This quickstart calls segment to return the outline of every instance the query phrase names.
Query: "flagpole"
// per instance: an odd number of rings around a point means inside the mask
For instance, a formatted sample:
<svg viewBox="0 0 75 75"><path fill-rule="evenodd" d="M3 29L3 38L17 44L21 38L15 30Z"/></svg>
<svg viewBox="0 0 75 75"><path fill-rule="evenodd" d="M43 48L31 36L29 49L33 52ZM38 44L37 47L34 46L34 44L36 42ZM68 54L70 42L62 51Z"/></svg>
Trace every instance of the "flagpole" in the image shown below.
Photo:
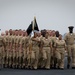
<svg viewBox="0 0 75 75"><path fill-rule="evenodd" d="M35 36L34 35L34 29L35 21L36 17L34 15L34 19L32 23L32 32L31 37Z"/></svg>
<svg viewBox="0 0 75 75"><path fill-rule="evenodd" d="M32 28L34 32L34 29L35 21L36 17L34 16L33 25L32 27L34 27Z"/></svg>

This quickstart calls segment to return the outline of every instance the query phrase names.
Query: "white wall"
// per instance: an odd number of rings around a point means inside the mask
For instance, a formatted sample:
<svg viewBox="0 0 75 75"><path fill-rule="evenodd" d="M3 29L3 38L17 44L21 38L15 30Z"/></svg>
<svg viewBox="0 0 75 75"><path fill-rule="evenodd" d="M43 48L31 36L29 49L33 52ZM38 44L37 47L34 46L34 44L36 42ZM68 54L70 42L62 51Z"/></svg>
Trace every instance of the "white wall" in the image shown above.
<svg viewBox="0 0 75 75"><path fill-rule="evenodd" d="M30 24L33 19L33 18L35 15L38 23L39 28L42 29L53 29L61 31L59 32L63 34L66 32L68 32L68 28L66 28L70 25L73 25L75 27L75 0L0 0L0 27L2 32L6 30L11 28L14 29L27 29L28 25ZM75 30L74 28L74 33L75 31Z"/></svg>

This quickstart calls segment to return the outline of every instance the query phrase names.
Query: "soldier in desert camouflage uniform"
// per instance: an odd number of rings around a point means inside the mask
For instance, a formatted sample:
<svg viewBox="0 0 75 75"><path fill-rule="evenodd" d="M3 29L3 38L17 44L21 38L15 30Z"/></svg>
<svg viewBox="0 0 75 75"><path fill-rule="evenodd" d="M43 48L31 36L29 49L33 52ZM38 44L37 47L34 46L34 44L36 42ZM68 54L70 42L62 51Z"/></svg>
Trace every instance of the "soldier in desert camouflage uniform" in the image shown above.
<svg viewBox="0 0 75 75"><path fill-rule="evenodd" d="M3 53L2 55L3 47L5 51L6 46L5 45L4 37L3 39L1 36L0 34L0 70L2 67L3 62L2 64L3 60L2 62L3 57Z"/></svg>

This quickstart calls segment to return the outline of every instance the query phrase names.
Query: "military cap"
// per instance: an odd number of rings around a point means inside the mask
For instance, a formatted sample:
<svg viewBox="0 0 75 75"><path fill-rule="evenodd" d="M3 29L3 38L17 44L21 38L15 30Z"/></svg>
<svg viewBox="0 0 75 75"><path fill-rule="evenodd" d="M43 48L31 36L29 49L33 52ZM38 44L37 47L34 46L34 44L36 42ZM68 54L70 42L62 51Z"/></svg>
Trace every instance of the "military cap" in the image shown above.
<svg viewBox="0 0 75 75"><path fill-rule="evenodd" d="M67 28L72 29L74 28L74 26L70 26Z"/></svg>

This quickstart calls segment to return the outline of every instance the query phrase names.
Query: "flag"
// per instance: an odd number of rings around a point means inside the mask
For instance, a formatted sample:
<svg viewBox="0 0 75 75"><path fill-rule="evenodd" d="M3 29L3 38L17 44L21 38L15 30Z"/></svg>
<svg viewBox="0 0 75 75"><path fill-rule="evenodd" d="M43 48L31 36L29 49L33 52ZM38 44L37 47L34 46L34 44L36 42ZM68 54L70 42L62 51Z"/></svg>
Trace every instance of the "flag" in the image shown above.
<svg viewBox="0 0 75 75"><path fill-rule="evenodd" d="M27 30L26 30L28 35L30 35L33 30L33 32L37 31L35 32L39 31L38 25L35 17L34 18L34 19L28 27Z"/></svg>
<svg viewBox="0 0 75 75"><path fill-rule="evenodd" d="M32 21L31 23L28 27L26 31L28 35L32 32Z"/></svg>
<svg viewBox="0 0 75 75"><path fill-rule="evenodd" d="M33 23L34 29L34 30L39 31L38 25L36 19L36 17L34 17L34 22L33 20L34 25Z"/></svg>

